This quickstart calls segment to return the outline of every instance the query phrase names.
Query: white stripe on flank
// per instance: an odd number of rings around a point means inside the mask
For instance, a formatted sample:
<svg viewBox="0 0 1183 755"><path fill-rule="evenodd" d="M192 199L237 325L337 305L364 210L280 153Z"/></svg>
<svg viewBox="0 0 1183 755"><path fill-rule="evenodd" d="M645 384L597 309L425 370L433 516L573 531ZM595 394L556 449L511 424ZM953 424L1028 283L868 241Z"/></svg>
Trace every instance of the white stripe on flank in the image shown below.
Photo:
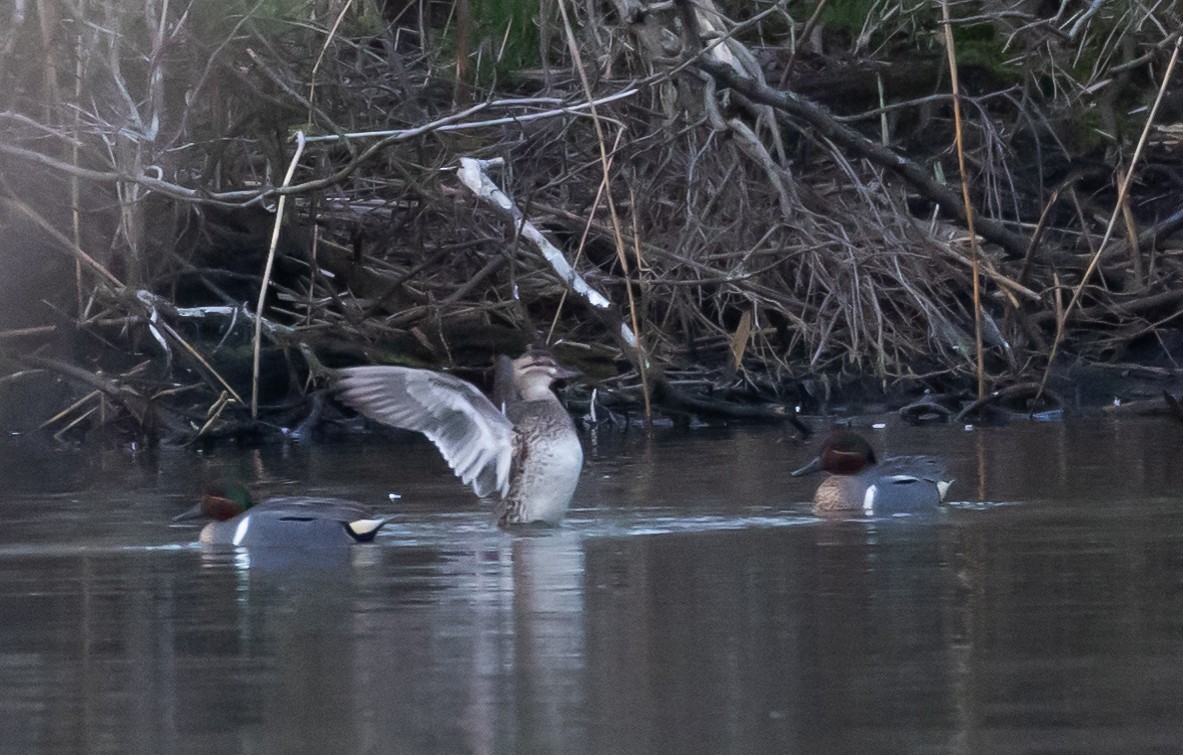
<svg viewBox="0 0 1183 755"><path fill-rule="evenodd" d="M251 517L247 516L242 518L242 519L236 528L233 540L233 545L238 546L244 541L250 526Z"/></svg>
<svg viewBox="0 0 1183 755"><path fill-rule="evenodd" d="M867 487L864 496L863 509L864 513L868 515L873 514L874 510L874 504L877 491L877 485L872 484Z"/></svg>

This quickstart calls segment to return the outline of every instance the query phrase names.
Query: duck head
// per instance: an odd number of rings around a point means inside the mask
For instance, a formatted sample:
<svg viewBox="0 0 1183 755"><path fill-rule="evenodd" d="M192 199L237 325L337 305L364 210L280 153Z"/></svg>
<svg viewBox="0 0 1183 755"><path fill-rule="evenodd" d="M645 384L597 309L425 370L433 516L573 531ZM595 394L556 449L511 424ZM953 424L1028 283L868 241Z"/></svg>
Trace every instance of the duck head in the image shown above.
<svg viewBox="0 0 1183 755"><path fill-rule="evenodd" d="M255 504L246 486L238 483L215 483L207 486L200 501L192 508L174 518L173 521L181 521L202 518L206 518L216 521L226 521L240 515Z"/></svg>
<svg viewBox="0 0 1183 755"><path fill-rule="evenodd" d="M819 471L825 471L832 474L845 475L857 474L868 467L877 463L874 451L866 439L855 433L844 431L834 431L823 443L816 458L805 466L791 473L795 478Z"/></svg>
<svg viewBox="0 0 1183 755"><path fill-rule="evenodd" d="M564 367L558 363L549 351L541 349L531 349L512 361L513 386L524 401L533 401L548 398L552 385L555 381L575 377L582 373Z"/></svg>

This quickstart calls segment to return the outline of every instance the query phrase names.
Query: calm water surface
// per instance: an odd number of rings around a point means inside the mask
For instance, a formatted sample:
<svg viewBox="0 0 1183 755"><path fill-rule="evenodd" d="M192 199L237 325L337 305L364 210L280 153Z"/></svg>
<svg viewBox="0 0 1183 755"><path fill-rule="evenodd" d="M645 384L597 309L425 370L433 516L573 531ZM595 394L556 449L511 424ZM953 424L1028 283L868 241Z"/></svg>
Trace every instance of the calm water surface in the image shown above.
<svg viewBox="0 0 1183 755"><path fill-rule="evenodd" d="M953 506L927 517L820 522L805 505L817 480L788 477L813 451L772 427L584 436L589 460L572 513L559 530L524 535L502 533L424 442L380 442L87 456L4 440L0 455L0 752L291 752L604 753L1180 751L1183 739L1183 507L1177 451L1183 431L1163 420L1014 425L1002 429L906 428L867 431L882 454L940 452L954 471ZM204 551L193 543L198 529L169 523L213 476L250 479L270 494L336 495L366 501L397 518L373 545L326 553Z"/></svg>

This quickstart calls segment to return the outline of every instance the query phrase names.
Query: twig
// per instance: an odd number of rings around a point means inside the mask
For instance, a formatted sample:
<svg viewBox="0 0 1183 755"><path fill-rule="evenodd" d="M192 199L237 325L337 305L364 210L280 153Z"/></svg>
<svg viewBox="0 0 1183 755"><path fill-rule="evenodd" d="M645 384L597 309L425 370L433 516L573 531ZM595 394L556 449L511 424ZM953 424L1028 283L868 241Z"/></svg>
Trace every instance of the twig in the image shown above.
<svg viewBox="0 0 1183 755"><path fill-rule="evenodd" d="M315 107L317 74L324 59L325 53L335 37L337 32L344 17L353 4L353 0L346 0L342 5L341 9L327 35L318 54L309 77L309 93L307 99L308 105L307 124L308 128L312 128L314 112L318 109Z"/></svg>
<svg viewBox="0 0 1183 755"><path fill-rule="evenodd" d="M538 112L463 123L458 121L488 109L543 104L562 104L563 98L522 98L497 100L478 104L424 125L406 129L373 131L307 136L306 141L310 143L338 141L342 139L356 139L377 138L401 140L431 132L454 132L547 119L567 114L574 114L590 108L635 96L640 91L639 87L630 85L621 91L588 101Z"/></svg>
<svg viewBox="0 0 1183 755"><path fill-rule="evenodd" d="M99 182L128 182L181 201L225 207L248 207L255 206L272 197L307 193L333 186L349 176L392 144L437 131L452 132L478 129L574 114L591 107L592 103L585 102L541 112L459 124L460 119L497 103L482 104L417 127L392 131L325 135L304 138L306 142L335 141L345 138L382 137L380 141L367 148L331 175L297 184L256 189L215 192L186 187L148 174L133 174L122 171L102 171L83 168L45 154L0 141L0 153L41 164L68 175ZM597 99L594 103L606 103L634 96L641 90L631 86L612 95ZM507 100L502 102L520 104L529 100Z"/></svg>
<svg viewBox="0 0 1183 755"><path fill-rule="evenodd" d="M988 395L979 398L959 411L953 419L953 423L962 423L976 415L986 406L1029 396L1031 401L1029 409L1032 413L1045 393L1054 408L1061 408L1065 406L1063 399L1052 391L1044 391L1039 384L1032 382L1026 382L993 391Z"/></svg>
<svg viewBox="0 0 1183 755"><path fill-rule="evenodd" d="M768 105L780 112L800 118L815 128L819 137L830 139L840 146L851 150L868 160L897 174L927 197L950 211L963 222L966 218L965 206L957 194L936 182L924 167L881 146L849 127L834 120L826 110L817 104L792 92L780 92L747 77L739 75L730 67L706 58L697 58L693 64L716 79L721 85L729 87L755 101ZM984 217L977 219L976 227L982 236L1000 245L1012 256L1021 257L1027 246L1025 238L1009 230L1002 221Z"/></svg>
<svg viewBox="0 0 1183 755"><path fill-rule="evenodd" d="M88 254L51 224L39 213L33 208L21 200L4 197L0 201L11 209L27 217L57 241L72 255L83 263L117 289L125 288L123 283L104 266Z"/></svg>
<svg viewBox="0 0 1183 755"><path fill-rule="evenodd" d="M1142 132L1129 165L1121 182L1112 213L1101 241L1091 259L1069 302L1057 318L1056 332L1040 383L1040 392L1046 385L1060 344L1063 338L1067 320L1076 306L1084 290L1097 267L1106 245L1112 234L1125 202L1140 157L1177 62L1183 37L1178 36L1170 59L1164 72L1157 95L1148 115Z"/></svg>
<svg viewBox="0 0 1183 755"><path fill-rule="evenodd" d="M271 240L256 307L253 343L252 384L250 411L252 421L258 418L258 388L261 358L262 326L264 304L269 286L286 207L286 195L281 194L278 201ZM296 149L281 186L289 185L305 148L305 140L303 131L296 131Z"/></svg>
<svg viewBox="0 0 1183 755"><path fill-rule="evenodd" d="M239 404L243 403L242 399L226 380L201 354L197 349L193 346L170 325L166 322L156 317L156 309L164 309L178 315L178 310L168 301L159 296L145 290L141 290L136 293L136 299L144 305L147 311L151 327L159 329L177 343L213 377L225 392L229 393Z"/></svg>
<svg viewBox="0 0 1183 755"><path fill-rule="evenodd" d="M159 410L152 401L132 389L102 375L85 370L72 364L36 355L24 355L17 358L29 365L52 371L86 384L108 396L126 409L137 421L143 427L154 434L156 428L163 426L175 433L188 433L191 429L167 412ZM85 398L73 405L71 409L80 405Z"/></svg>
<svg viewBox="0 0 1183 755"><path fill-rule="evenodd" d="M827 5L827 0L819 0L815 8L803 27L800 36L795 39L789 59L786 64L779 82L779 88L783 89L788 84L801 47L812 33L820 16Z"/></svg>

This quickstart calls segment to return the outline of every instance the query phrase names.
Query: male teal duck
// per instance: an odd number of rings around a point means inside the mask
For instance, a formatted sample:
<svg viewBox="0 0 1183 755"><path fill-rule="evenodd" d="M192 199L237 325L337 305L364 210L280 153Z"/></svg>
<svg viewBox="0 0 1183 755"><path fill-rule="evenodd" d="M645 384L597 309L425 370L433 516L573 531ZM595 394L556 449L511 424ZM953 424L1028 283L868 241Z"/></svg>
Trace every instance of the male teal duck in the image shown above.
<svg viewBox="0 0 1183 755"><path fill-rule="evenodd" d="M445 373L395 366L365 366L339 370L339 397L364 415L383 424L423 433L435 444L455 474L481 497L497 492L502 497L496 511L499 526L539 523L557 525L567 511L582 469L583 451L573 420L551 389L553 382L580 374L559 365L549 351L534 349L513 360L503 357L498 360L495 392L498 407L470 383Z"/></svg>
<svg viewBox="0 0 1183 755"><path fill-rule="evenodd" d="M280 546L292 548L331 547L372 541L379 530L391 520L375 516L370 508L362 504L337 498L293 497L274 498L255 504L245 486L230 484L209 487L197 505L173 519L177 521L205 517L212 520L200 531L199 540L202 544L242 546Z"/></svg>
<svg viewBox="0 0 1183 755"><path fill-rule="evenodd" d="M878 463L871 445L858 434L846 431L835 431L823 442L817 458L804 467L791 473L795 477L821 470L831 474L819 485L814 497L814 511L819 514L848 511L861 511L867 515L901 513L934 508L943 501L952 482L946 478L943 464L937 459L921 456L892 457Z"/></svg>

